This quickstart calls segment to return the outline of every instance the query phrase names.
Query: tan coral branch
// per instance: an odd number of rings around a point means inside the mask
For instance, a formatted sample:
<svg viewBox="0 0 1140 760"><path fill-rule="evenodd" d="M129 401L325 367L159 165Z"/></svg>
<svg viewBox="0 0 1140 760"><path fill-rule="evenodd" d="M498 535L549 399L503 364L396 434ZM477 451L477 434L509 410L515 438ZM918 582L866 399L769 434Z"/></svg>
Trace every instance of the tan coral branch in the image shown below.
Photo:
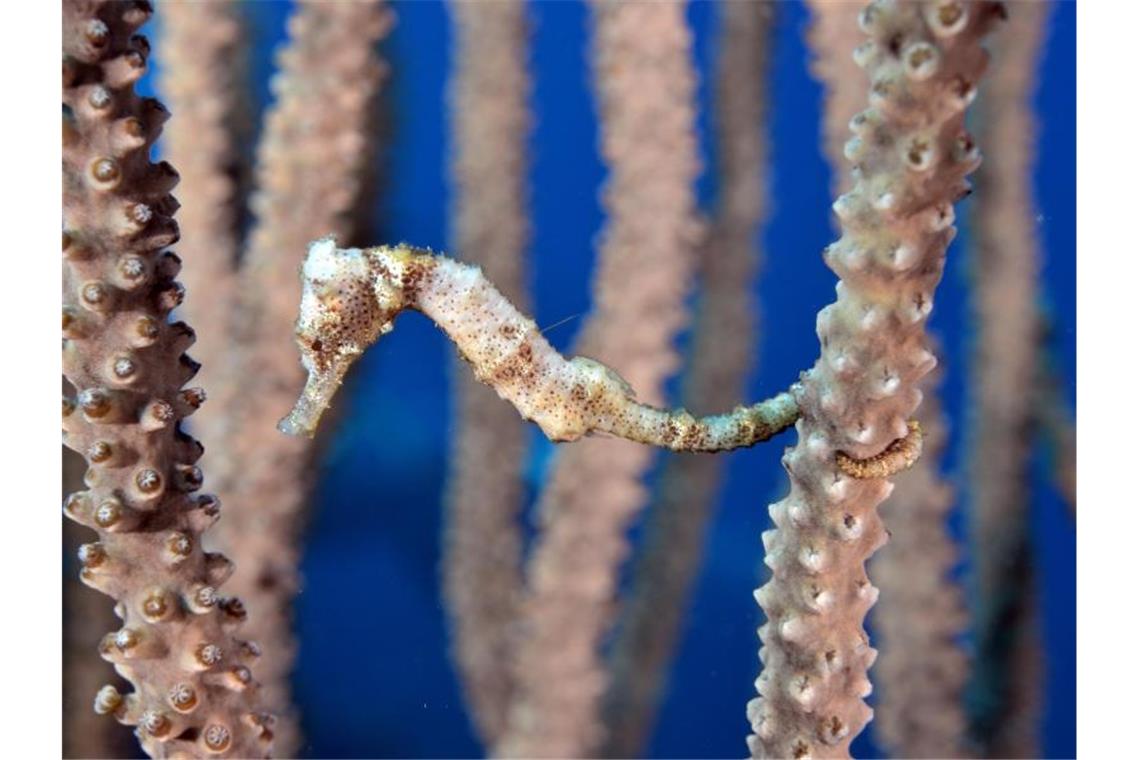
<svg viewBox="0 0 1140 760"><path fill-rule="evenodd" d="M768 145L765 129L768 100L767 79L776 3L745 2L719 4L719 56L715 84L716 155L720 182L715 213L699 264L700 289L691 341L691 354L682 392L684 406L704 411L728 407L746 395L746 380L755 360L757 337L757 305L752 294L758 264L757 233L768 211L767 180ZM663 468L636 561L633 585L623 602L615 640L609 656L612 679L605 698L606 740L600 753L606 757L637 757L643 753L684 627L691 589L702 560L707 529L726 462L721 457L686 454L670 457Z"/></svg>
<svg viewBox="0 0 1140 760"><path fill-rule="evenodd" d="M923 429L925 454L914 468L897 479L896 488L881 509L891 529L891 540L871 561L870 572L882 594L872 613L881 653L875 667L877 702L874 731L879 744L898 757L931 758L963 757L966 753L963 688L968 669L967 655L958 641L967 624L961 588L948 577L958 558L958 550L946 527L947 516L954 503L953 488L940 472L940 458L945 445L947 423L939 403L935 373L931 373L923 382L924 401L918 413Z"/></svg>
<svg viewBox="0 0 1140 760"><path fill-rule="evenodd" d="M373 125L369 122L372 100L385 72L376 45L393 23L390 11L379 1L333 2L301 1L288 21L289 42L277 53L278 72L270 86L275 99L267 114L257 157L256 190L251 201L254 223L238 277L237 302L229 305L231 349L228 363L217 382L215 411L225 444L208 450L207 465L216 475L215 485L222 497L241 506L215 536L218 547L243 557L232 582L252 611L253 631L268 652L261 668L265 703L279 714L278 750L288 756L299 750L299 722L291 703L289 679L296 647L292 634L292 604L298 588L297 542L302 510L309 488L312 448L305 442L274 434L275 423L304 380L290 346L296 277L308 241L323 234L347 234L363 171L361 164Z"/></svg>
<svg viewBox="0 0 1140 760"><path fill-rule="evenodd" d="M521 469L527 441L525 425L514 411L470 374L461 359L457 359L452 378L456 414L445 500L444 594L452 624L452 647L475 724L486 746L493 745L504 729L511 687L510 656L515 643L513 633L522 591L522 541L519 515L522 505ZM452 236L457 256L481 268L510 301L526 308L524 251L529 235L526 182L528 137L531 119L527 102L531 88L527 68L529 30L525 5L519 0L479 4L458 0L448 3L455 37L449 96L453 139L452 180L455 191L452 212Z"/></svg>
<svg viewBox="0 0 1140 760"><path fill-rule="evenodd" d="M853 117L865 108L868 82L867 74L854 60L852 51L866 39L858 23L859 14L864 4L863 0L809 0L813 18L807 36L812 55L810 70L823 86L824 95L822 127L824 151L832 171L832 190L837 194L848 191L854 183L846 169L847 160L844 155L844 146L850 136L849 122Z"/></svg>
<svg viewBox="0 0 1140 760"><path fill-rule="evenodd" d="M68 521L63 530L64 553L72 560L65 567L63 595L63 626L62 681L63 686L62 753L63 758L113 758L130 756L137 753L135 739L127 728L96 713L92 708L92 698L113 676L110 664L92 656L105 632L116 625L116 620L105 596L83 584L78 576L74 548L90 537L87 528ZM64 446L63 451L63 496L82 488L86 463L83 457ZM115 678L117 688L125 688L126 682Z"/></svg>
<svg viewBox="0 0 1140 760"><path fill-rule="evenodd" d="M1037 385L1041 379L1039 361L1041 323L1039 293L1040 248L1032 186L1037 130L1032 103L1050 3L1011 3L1009 25L1002 33L991 76L982 92L979 138L999 147L979 172L972 265L972 302L978 325L974 349L969 457L971 538L974 548L974 587L976 662L969 692L971 732L985 757L1036 757L1040 755L1040 671L1033 653L1042 647L1033 607L1037 605L1029 528L1029 502L1027 490Z"/></svg>
<svg viewBox="0 0 1140 760"><path fill-rule="evenodd" d="M138 97L133 86L145 73L149 44L136 30L150 17L150 3L71 0L63 6L63 185L64 189L63 368L77 395L63 399L64 443L87 458L86 489L69 495L64 514L98 533L98 540L80 547L81 580L114 598L123 627L104 636L99 651L135 689L126 695L107 685L97 695L95 709L136 727L136 734L150 756L265 757L272 743L271 718L256 710L256 685L249 667L260 652L255 643L237 639L233 631L247 617L240 601L217 593L234 568L224 555L203 551L202 534L220 515L216 498L197 494L204 476L196 464L203 447L180 427L205 399L199 388L184 388L199 366L183 352L195 341L191 327L168 319L183 298L179 257L164 249L179 238L172 190L179 176L168 163L152 164L148 155L169 113L156 99Z"/></svg>
<svg viewBox="0 0 1140 760"><path fill-rule="evenodd" d="M764 534L765 558L773 577L755 593L767 619L760 630L762 670L747 712L753 733L747 740L753 757L848 757L850 743L870 719L868 671L876 656L862 624L878 593L866 575L865 562L887 539L876 508L892 491L887 479L855 479L838 468L838 451L856 460L874 457L911 430L907 422L922 399L917 383L936 365L923 329L954 233L954 204L968 189L965 178L981 160L964 127L964 116L988 60L980 41L1001 9L996 3L943 1L922 3L879 0L863 9L858 21L869 39L854 52L870 81L869 108L850 121L854 134L845 147L855 186L833 204L843 236L825 251L825 261L840 278L836 301L819 312L820 357L796 395L804 415L797 425L799 443L783 457L791 487L787 497L769 508L775 527Z"/></svg>
<svg viewBox="0 0 1140 760"><path fill-rule="evenodd" d="M235 52L243 43L237 3L230 0L169 0L162 5L162 65L159 86L176 117L167 128L163 141L163 155L179 168L181 179L177 195L191 200L180 212L180 250L186 261L182 277L190 297L181 308L181 314L199 330L195 353L204 366L198 380L211 395L223 377L233 344L231 310L236 294L238 243L235 229L236 193L235 181L228 173L238 148L230 117L243 97L234 64ZM221 443L220 422L223 416L208 410L195 421L195 433L212 447Z"/></svg>
<svg viewBox="0 0 1140 760"><path fill-rule="evenodd" d="M680 366L673 339L689 320L685 297L694 272L696 247L702 238L693 185L699 168L695 123L696 78L683 2L633 3L598 1L592 3L592 58L602 154L609 172L602 196L606 217L594 273L593 309L576 342L575 352L608 362L654 405L664 402L664 380ZM583 756L595 752L603 738L600 711L608 675L599 650L604 636L611 625L618 571L627 551L625 528L648 498L641 481L652 462L652 452L622 441L591 439L561 450L537 506L543 528L527 569L528 588L523 623L528 634L514 660L517 690L511 710L510 731L497 748L498 754L513 756ZM677 432L678 438L690 428L686 423Z"/></svg>

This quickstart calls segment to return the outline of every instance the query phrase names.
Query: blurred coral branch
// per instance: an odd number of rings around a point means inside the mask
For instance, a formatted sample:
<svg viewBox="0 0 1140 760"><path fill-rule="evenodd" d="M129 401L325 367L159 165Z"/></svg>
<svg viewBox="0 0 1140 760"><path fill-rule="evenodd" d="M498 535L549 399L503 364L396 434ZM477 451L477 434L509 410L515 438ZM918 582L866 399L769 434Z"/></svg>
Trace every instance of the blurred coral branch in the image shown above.
<svg viewBox="0 0 1140 760"><path fill-rule="evenodd" d="M1039 245L1031 183L1037 128L1030 108L1050 5L1043 3L1019 3L1010 5L1010 22L1002 33L991 76L982 91L979 135L984 144L995 146L979 174L974 216L976 241L972 262L972 291L978 329L971 391L970 469L971 531L974 554L974 613L976 661L969 691L971 734L986 757L1039 757L1040 675L1037 654L1041 646L1035 608L1037 603L1029 531L1029 464L1037 393L1026 391L1040 382Z"/></svg>
<svg viewBox="0 0 1140 760"><path fill-rule="evenodd" d="M189 168L183 186L195 203L183 225L189 289L198 310L187 312L204 322L205 386L213 400L204 413L200 432L207 445L206 463L218 492L232 508L212 541L240 561L232 583L252 613L249 632L266 650L259 668L265 704L279 716L277 750L288 757L300 748L300 727L291 703L289 681L296 646L292 634L292 603L299 587L297 547L304 505L310 489L314 448L299 440L274 434L275 423L304 379L290 348L296 273L308 241L317 235L350 233L376 127L371 122L375 95L386 73L376 45L393 23L390 11L378 0L332 3L300 0L288 21L289 40L277 54L278 71L272 83L274 102L266 114L255 172L253 227L243 254L236 231L232 158L240 139L234 116L245 97L237 88L233 49L241 40L237 6L228 2L174 2L164 6L170 71L163 82L179 114L167 148L172 159Z"/></svg>
<svg viewBox="0 0 1140 760"><path fill-rule="evenodd" d="M967 626L967 617L960 587L948 576L958 560L958 551L947 530L947 516L954 502L953 489L940 472L941 456L945 447L947 422L941 407L937 386L940 373L936 371L923 380L924 400L918 414L924 428L926 451L913 470L899 476L893 493L882 506L883 519L890 527L890 541L870 562L870 573L882 593L872 615L881 653L875 668L879 697L875 712L875 732L881 744L897 757L944 758L965 756L965 718L962 699L969 662L957 640Z"/></svg>
<svg viewBox="0 0 1140 760"><path fill-rule="evenodd" d="M716 149L720 183L716 209L699 263L700 297L696 307L689 362L682 393L685 406L699 410L725 409L746 396L746 381L756 357L758 308L752 293L760 256L756 239L768 210L767 79L776 5L772 3L727 3L719 6L719 57L715 80ZM707 525L715 505L725 461L721 458L682 453L665 462L636 563L633 585L623 603L617 634L609 659L613 677L606 698L607 737L602 754L608 757L638 757L644 749L683 629L693 583L703 557Z"/></svg>
<svg viewBox="0 0 1140 760"><path fill-rule="evenodd" d="M685 299L695 268L696 250L703 236L692 185L700 168L695 127L697 82L691 55L692 42L682 3L624 3L599 0L591 3L593 76L600 132L600 151L609 172L601 197L606 216L595 263L592 310L575 342L574 352L609 363L652 405L664 402L664 382L680 365L672 340L690 321ZM541 532L527 567L527 590L522 623L525 633L514 663L517 682L508 731L496 751L506 756L580 756L596 753L604 739L600 713L608 676L599 648L613 621L619 568L628 551L624 533L631 519L648 501L642 478L652 462L652 451L626 442L593 438L560 451L538 502Z"/></svg>
<svg viewBox="0 0 1140 760"><path fill-rule="evenodd" d="M866 71L855 62L851 52L864 42L865 36L859 26L858 18L865 3L861 0L807 0L813 14L807 37L812 55L811 71L823 86L825 98L823 106L822 143L832 171L832 193L838 195L848 191L853 184L844 153L844 146L851 134L850 120L866 107L866 92L869 85Z"/></svg>
<svg viewBox="0 0 1140 760"><path fill-rule="evenodd" d="M462 359L456 359L452 378L456 417L445 503L446 517L444 563L445 595L453 625L453 649L474 721L485 745L493 745L504 731L511 689L510 661L523 586L520 512L523 505L520 473L526 448L526 428L515 412L469 373ZM525 5L519 0L480 4L454 0L448 5L456 38L449 90L453 139L452 183L455 189L451 236L458 257L480 267L511 302L526 308L524 251L529 237L527 185L527 140L530 130L528 55L530 34Z"/></svg>

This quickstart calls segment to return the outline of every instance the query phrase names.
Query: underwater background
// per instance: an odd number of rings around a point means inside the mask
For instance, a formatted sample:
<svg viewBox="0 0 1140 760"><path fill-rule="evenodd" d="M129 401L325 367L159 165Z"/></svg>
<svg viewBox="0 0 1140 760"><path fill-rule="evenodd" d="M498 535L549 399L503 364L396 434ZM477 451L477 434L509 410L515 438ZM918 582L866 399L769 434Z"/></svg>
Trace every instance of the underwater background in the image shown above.
<svg viewBox="0 0 1140 760"><path fill-rule="evenodd" d="M299 646L294 696L304 716L306 756L481 756L451 661L441 590L441 504L451 430L450 345L425 317L402 317L400 328L369 351L350 376L335 433L326 440L304 543L302 591L296 605ZM795 434L785 433L774 443L732 453L681 645L648 754L657 757L738 757L747 754L745 708L759 670L757 628L763 620L751 593L766 575L760 534L771 526L766 505L784 495L788 482L778 459ZM531 2L534 129L531 138L531 279L536 321L556 347L565 351L588 309L595 238L603 223L598 193L606 173L600 161L588 49L589 12L582 2ZM779 3L770 81L770 220L762 233L763 264L755 286L762 308L760 357L748 400L763 398L784 388L819 355L814 316L834 295L835 276L822 264L821 251L832 239L829 170L820 149L821 88L809 73L804 38L810 15L800 2ZM385 95L387 143L381 146L382 183L372 224L375 243L405 242L448 250L449 140L446 84L452 47L447 7L438 2L393 2L397 24L381 46L391 69ZM1040 124L1035 184L1042 248L1041 303L1054 327L1051 339L1070 403L1075 403L1076 3L1060 2L1052 14L1035 103ZM1046 660L1041 735L1047 757L1074 757L1076 752L1076 523L1049 485L1046 458L1037 450L1030 485L1033 550ZM968 417L971 323L968 296L969 199L958 207L960 228L929 325L944 348L942 397L952 426L943 468L959 493L950 528L960 540L966 532L963 424ZM688 8L700 85L700 136L705 168L698 190L706 209L717 190L710 136L711 78L717 50L717 8L698 1ZM252 95L260 112L268 102L273 50L283 41L291 2L265 1L242 4L253 34ZM556 449L535 430L524 473L531 497L539 491ZM151 95L162 60L160 2L155 23L144 30L155 42L154 67L139 89ZM856 757L879 757L874 722L851 746ZM969 556L964 545L959 580L969 575Z"/></svg>

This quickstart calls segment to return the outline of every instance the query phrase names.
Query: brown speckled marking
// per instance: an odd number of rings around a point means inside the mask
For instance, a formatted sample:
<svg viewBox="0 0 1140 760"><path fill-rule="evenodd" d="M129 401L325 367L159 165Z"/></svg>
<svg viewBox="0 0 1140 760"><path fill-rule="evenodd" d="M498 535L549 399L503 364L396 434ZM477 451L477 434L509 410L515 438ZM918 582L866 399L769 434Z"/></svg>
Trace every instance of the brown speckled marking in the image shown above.
<svg viewBox="0 0 1140 760"><path fill-rule="evenodd" d="M405 298L409 303L414 303L417 299L421 287L435 265L432 259L426 256L415 256L408 259L401 274L399 284Z"/></svg>
<svg viewBox="0 0 1140 760"><path fill-rule="evenodd" d="M708 432L707 427L699 424L694 419L690 424L686 425L682 439L681 448L688 450L697 450L703 447L707 447L708 441Z"/></svg>
<svg viewBox="0 0 1140 760"><path fill-rule="evenodd" d="M492 385L505 384L516 380L525 388L533 388L535 384L536 372L534 364L534 353L533 348L528 339L523 342L512 352L499 362L488 369L487 376Z"/></svg>
<svg viewBox="0 0 1140 760"><path fill-rule="evenodd" d="M388 282L392 282L394 279L391 271L383 261L377 257L370 255L365 258L366 265L370 274L372 281Z"/></svg>

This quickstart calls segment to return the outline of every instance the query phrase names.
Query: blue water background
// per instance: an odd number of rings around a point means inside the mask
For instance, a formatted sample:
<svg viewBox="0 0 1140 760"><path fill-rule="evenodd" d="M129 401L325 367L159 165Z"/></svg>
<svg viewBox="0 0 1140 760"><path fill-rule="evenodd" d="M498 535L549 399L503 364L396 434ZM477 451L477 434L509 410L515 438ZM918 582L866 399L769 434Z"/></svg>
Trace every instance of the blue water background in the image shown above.
<svg viewBox="0 0 1140 760"><path fill-rule="evenodd" d="M441 496L451 431L450 346L424 318L410 315L361 361L350 382L342 426L323 454L302 566L304 582L297 606L300 649L295 684L310 756L474 756L480 754L449 658L447 626L440 591ZM655 757L738 757L746 753L744 708L758 670L756 629L762 619L751 593L763 577L760 533L770 527L766 507L786 491L786 478L778 463L782 442L732 454L683 643L649 751ZM578 2L532 3L535 131L531 142L534 234L530 255L536 320L557 347L567 348L588 306L595 236L603 223L598 190L603 178L587 54L588 11ZM764 311L759 371L750 388L755 399L779 390L818 356L814 314L833 298L835 279L819 255L831 238L829 171L819 150L820 87L808 74L804 35L809 13L798 3L781 3L773 62L770 113L772 217L761 238L766 263L755 287ZM448 131L444 92L452 44L446 7L433 2L397 2L398 23L383 47L393 75L388 93L393 135L382 158L388 181L374 220L379 242L407 241L446 250L448 239ZM1042 299L1055 324L1053 344L1071 402L1075 394L1075 4L1065 2L1055 9L1036 102L1041 130L1035 182L1043 251ZM1047 464L1039 454L1031 483L1033 535L1045 641L1044 747L1049 758L1075 756L1075 525L1048 483ZM945 348L943 402L955 421L944 467L963 493L970 325L964 234L955 245L931 321ZM243 6L253 30L255 98L260 109L267 103L272 50L283 40L289 2L254 2ZM709 132L710 82L716 51L717 11L712 3L697 3L689 9L701 82L701 144L706 168L713 165ZM554 448L535 434L532 455L522 466L531 494L539 489ZM879 757L873 727L854 742L856 756ZM706 206L715 195L715 176L707 170L698 187ZM961 502L950 524L958 536L966 530ZM162 47L156 43L154 62L161 67Z"/></svg>

